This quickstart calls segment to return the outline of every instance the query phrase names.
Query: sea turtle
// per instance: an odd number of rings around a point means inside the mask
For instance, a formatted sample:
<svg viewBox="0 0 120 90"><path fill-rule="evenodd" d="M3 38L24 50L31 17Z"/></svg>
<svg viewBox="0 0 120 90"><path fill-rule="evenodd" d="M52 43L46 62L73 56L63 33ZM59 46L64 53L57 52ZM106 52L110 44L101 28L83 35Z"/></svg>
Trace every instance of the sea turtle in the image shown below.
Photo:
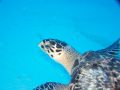
<svg viewBox="0 0 120 90"><path fill-rule="evenodd" d="M41 85L34 89L35 90L120 90L120 60L119 56L120 48L120 39L119 39L114 43L110 46L104 49L96 51L89 51L85 53L82 55L72 47L66 43L62 41L55 39L44 39L39 45L42 49L45 52L52 58L65 67L67 71L68 71L72 78L71 82L67 85L62 84L54 82L48 82L45 84Z"/></svg>

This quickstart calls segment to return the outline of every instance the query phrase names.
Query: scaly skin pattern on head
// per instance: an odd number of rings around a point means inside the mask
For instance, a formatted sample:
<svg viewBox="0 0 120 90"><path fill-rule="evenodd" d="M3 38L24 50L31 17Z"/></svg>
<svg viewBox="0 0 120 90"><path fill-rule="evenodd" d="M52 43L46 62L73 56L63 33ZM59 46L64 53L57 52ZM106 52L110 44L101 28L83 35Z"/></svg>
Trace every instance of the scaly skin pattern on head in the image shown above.
<svg viewBox="0 0 120 90"><path fill-rule="evenodd" d="M81 56L78 51L77 51L72 47L66 43L62 41L55 39L46 39L42 41L39 45L41 49L53 59L57 62L61 64L61 65L65 67L65 68L68 72L70 75L71 75L73 67L74 67L79 64L77 63L78 59L78 58L82 57ZM75 62L76 60L76 64Z"/></svg>

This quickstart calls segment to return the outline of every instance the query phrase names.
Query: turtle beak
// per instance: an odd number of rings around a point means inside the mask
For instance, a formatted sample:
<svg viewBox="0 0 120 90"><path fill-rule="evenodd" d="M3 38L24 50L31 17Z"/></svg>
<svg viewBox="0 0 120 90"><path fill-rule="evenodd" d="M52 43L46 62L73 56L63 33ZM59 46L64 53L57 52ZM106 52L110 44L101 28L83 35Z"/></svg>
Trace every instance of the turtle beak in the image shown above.
<svg viewBox="0 0 120 90"><path fill-rule="evenodd" d="M38 47L41 47L41 43L40 44L39 42Z"/></svg>
<svg viewBox="0 0 120 90"><path fill-rule="evenodd" d="M39 47L43 49L44 45L43 46L43 41L39 43L38 46Z"/></svg>

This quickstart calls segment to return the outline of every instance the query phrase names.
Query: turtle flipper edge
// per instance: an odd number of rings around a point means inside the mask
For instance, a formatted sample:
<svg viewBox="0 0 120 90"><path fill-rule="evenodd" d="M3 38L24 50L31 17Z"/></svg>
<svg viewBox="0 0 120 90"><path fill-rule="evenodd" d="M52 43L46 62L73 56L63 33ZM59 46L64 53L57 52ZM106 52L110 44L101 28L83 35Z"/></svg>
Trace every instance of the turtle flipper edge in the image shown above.
<svg viewBox="0 0 120 90"><path fill-rule="evenodd" d="M116 58L119 57L120 53L120 38L110 46L104 49L96 51L96 52L101 54L105 56Z"/></svg>

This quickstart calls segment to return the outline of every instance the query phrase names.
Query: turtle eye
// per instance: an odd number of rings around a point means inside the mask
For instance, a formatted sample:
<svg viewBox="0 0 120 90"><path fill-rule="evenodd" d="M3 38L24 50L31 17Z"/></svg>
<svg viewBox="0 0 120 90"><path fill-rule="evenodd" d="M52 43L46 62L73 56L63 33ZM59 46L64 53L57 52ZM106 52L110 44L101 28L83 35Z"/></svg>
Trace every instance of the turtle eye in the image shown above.
<svg viewBox="0 0 120 90"><path fill-rule="evenodd" d="M45 45L45 46L48 50L50 47L49 45Z"/></svg>

